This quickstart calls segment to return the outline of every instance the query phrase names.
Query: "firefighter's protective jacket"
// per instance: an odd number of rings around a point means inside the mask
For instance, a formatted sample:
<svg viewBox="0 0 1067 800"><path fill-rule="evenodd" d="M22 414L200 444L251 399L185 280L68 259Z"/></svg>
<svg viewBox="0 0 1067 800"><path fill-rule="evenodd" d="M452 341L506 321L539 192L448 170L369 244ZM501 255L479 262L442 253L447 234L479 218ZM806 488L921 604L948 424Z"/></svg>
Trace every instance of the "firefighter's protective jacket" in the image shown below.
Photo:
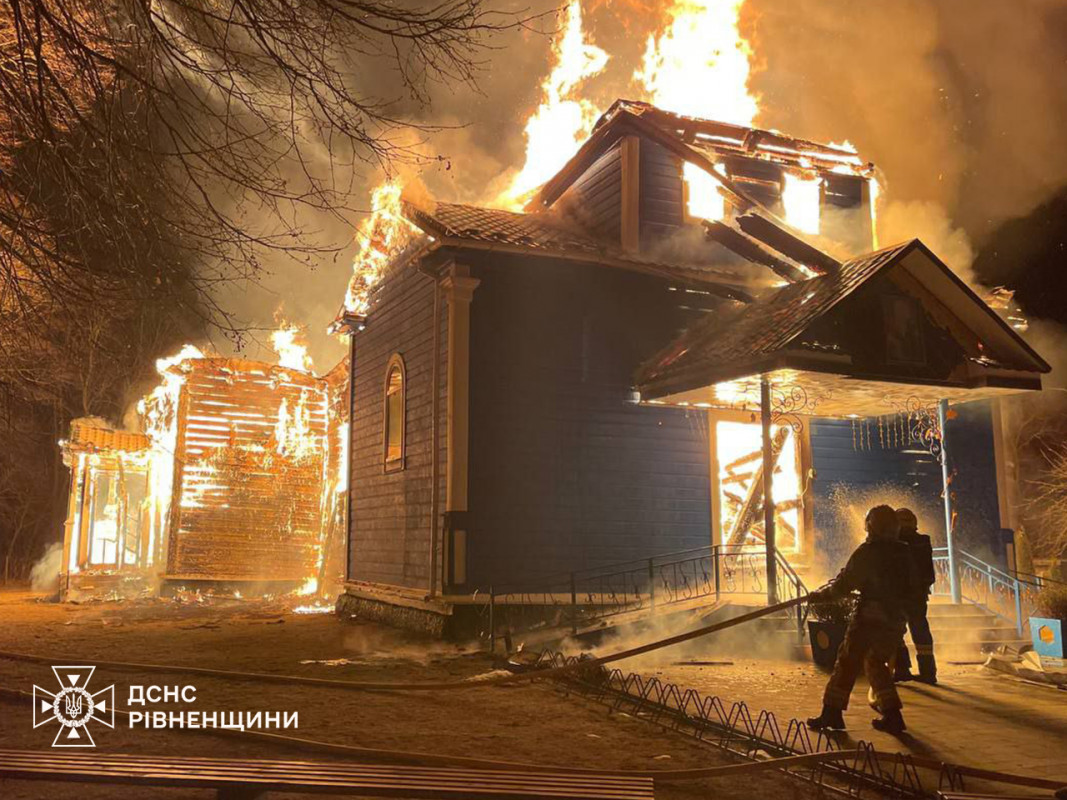
<svg viewBox="0 0 1067 800"><path fill-rule="evenodd" d="M933 562L932 545L930 537L913 530L901 530L899 539L907 545L912 562L914 576L917 583L915 595L921 599L928 595L936 579Z"/></svg>
<svg viewBox="0 0 1067 800"><path fill-rule="evenodd" d="M838 575L825 586L811 593L809 602L820 603L842 598L852 592L859 592L860 598L856 614L862 617L875 617L894 622L903 620L905 606L915 593L918 583L913 576L913 565L907 545L897 540L880 539L874 540L868 538L854 552Z"/></svg>

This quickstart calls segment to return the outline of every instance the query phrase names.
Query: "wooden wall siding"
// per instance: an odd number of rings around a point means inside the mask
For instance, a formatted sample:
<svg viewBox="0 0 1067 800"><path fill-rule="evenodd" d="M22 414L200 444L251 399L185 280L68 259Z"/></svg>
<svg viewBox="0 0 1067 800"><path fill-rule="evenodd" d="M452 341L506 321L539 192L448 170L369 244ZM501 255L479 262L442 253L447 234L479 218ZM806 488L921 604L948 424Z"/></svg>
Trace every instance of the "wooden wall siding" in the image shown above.
<svg viewBox="0 0 1067 800"><path fill-rule="evenodd" d="M710 540L710 490L706 414L631 404L631 374L638 363L672 338L684 321L664 283L646 276L603 268L499 257L496 263L475 272L482 282L472 304L469 582L481 588L536 576L708 544Z"/></svg>
<svg viewBox="0 0 1067 800"><path fill-rule="evenodd" d="M621 192L622 180L620 143L618 141L588 168L572 185L558 202L561 207L572 210L585 225L594 232L618 242L621 236Z"/></svg>
<svg viewBox="0 0 1067 800"><path fill-rule="evenodd" d="M275 428L283 399L291 417L300 403L304 401L311 434L321 443L326 435L326 384L323 380L291 370L235 359L196 360L183 388L177 452L184 468L176 471L176 506L172 511L167 577L224 580L305 580L315 572L320 531L324 448L320 446L305 458L291 458L278 454Z"/></svg>
<svg viewBox="0 0 1067 800"><path fill-rule="evenodd" d="M780 165L762 159L742 157L728 157L723 159L728 175L746 195L775 214L784 214L781 198L784 176L784 171Z"/></svg>
<svg viewBox="0 0 1067 800"><path fill-rule="evenodd" d="M642 138L640 150L640 226L643 245L670 234L684 223L682 161L659 144Z"/></svg>
<svg viewBox="0 0 1067 800"><path fill-rule="evenodd" d="M354 409L351 423L349 575L352 579L417 589L428 589L432 483L432 386L434 283L411 264L387 278L370 313L364 330L356 334L353 376ZM383 457L384 385L387 364L393 353L400 353L405 362L406 388L405 470L385 473ZM446 428L444 387L447 358L447 305L442 299L440 319L440 406L439 451L441 475L440 488L443 511Z"/></svg>

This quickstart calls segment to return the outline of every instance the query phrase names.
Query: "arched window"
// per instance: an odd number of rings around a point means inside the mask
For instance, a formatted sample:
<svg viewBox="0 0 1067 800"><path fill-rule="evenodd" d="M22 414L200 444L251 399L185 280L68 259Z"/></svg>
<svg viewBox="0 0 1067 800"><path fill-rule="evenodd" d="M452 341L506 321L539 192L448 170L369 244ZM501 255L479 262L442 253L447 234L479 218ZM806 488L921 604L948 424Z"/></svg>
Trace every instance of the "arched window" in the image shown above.
<svg viewBox="0 0 1067 800"><path fill-rule="evenodd" d="M403 469L404 465L405 403L405 373L403 359L396 353L390 360L386 373L384 411L384 464L387 471Z"/></svg>

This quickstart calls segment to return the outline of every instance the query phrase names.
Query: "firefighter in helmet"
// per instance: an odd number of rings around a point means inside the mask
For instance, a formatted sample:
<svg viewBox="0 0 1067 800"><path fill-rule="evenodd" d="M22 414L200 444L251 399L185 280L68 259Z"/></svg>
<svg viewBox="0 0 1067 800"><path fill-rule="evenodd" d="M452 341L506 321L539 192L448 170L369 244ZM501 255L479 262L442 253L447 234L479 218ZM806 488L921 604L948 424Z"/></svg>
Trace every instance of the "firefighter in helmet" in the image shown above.
<svg viewBox="0 0 1067 800"><path fill-rule="evenodd" d="M897 682L915 679L933 685L937 683L936 672L936 663L933 650L933 639L927 615L929 594L935 581L931 538L917 531L918 522L915 513L907 508L899 508L896 513L900 528L899 538L908 548L913 567L913 575L916 581L915 590L905 608L907 625L915 648L919 672L918 677L911 674L911 662L906 644L901 640L895 661L894 678Z"/></svg>
<svg viewBox="0 0 1067 800"><path fill-rule="evenodd" d="M813 730L845 728L842 712L847 708L854 684L861 670L865 671L872 688L878 711L883 715L872 723L876 729L891 733L902 733L906 728L901 712L902 705L892 678L889 662L896 652L905 632L905 605L914 592L911 561L906 545L898 540L899 525L895 511L890 506L878 505L869 510L865 523L867 538L853 553L840 573L825 586L811 593L808 602L817 603L841 599L853 592L859 592L859 599L850 619L844 640L840 646L832 674L825 689L821 715L808 719L808 726Z"/></svg>

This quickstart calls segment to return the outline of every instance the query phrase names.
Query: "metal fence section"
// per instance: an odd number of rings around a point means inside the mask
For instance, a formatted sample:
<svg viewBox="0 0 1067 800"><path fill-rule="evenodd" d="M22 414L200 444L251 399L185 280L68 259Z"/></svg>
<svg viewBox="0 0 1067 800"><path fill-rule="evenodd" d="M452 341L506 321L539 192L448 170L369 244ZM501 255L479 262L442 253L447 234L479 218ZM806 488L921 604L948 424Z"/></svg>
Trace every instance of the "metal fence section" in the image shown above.
<svg viewBox="0 0 1067 800"><path fill-rule="evenodd" d="M765 598L767 589L766 555L762 546L740 545L715 545L533 579L524 585L496 586L487 589L488 601L482 615L482 633L491 639L497 631L520 632L569 626L572 632L596 626L626 614L649 615L668 609L719 602L724 596L738 597L748 595ZM807 595L807 587L781 553L776 551L776 588L779 601ZM807 608L798 605L796 615L797 632L802 631Z"/></svg>
<svg viewBox="0 0 1067 800"><path fill-rule="evenodd" d="M771 711L751 709L744 701L731 702L652 677L592 665L587 669L579 669L560 679L558 686L605 705L613 712L624 712L749 759L779 757L842 750L835 739L821 732L811 732L803 721L793 718L783 723ZM949 765L943 765L939 772L919 768L909 756L887 758L868 743L859 741L853 758L838 762L792 768L785 771L792 776L848 797L935 797L938 790L964 790L962 777ZM535 667L555 667L580 663L582 658L544 650L537 659Z"/></svg>

